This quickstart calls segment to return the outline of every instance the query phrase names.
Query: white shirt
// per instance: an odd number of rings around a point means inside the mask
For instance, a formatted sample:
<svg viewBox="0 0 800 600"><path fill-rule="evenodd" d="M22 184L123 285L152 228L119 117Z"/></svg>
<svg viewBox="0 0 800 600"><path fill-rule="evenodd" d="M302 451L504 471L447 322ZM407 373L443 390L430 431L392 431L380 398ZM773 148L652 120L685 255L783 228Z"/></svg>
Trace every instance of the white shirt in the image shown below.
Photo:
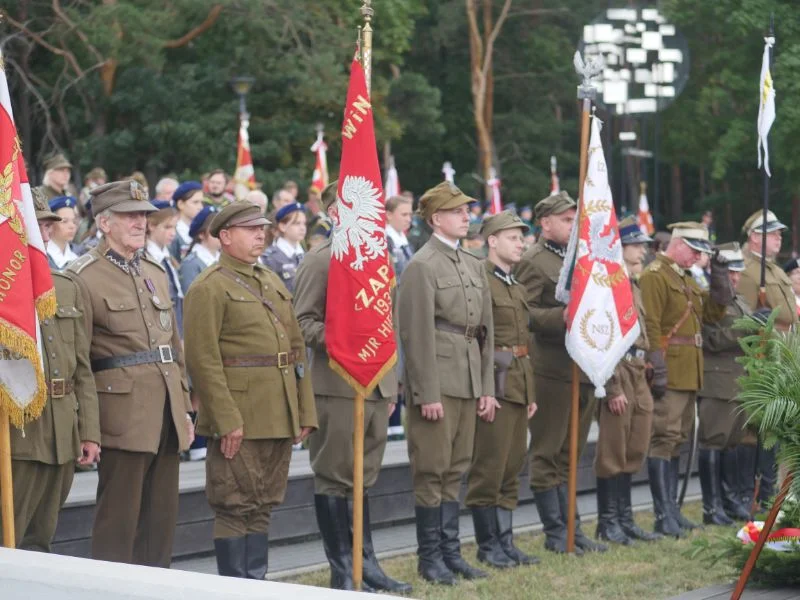
<svg viewBox="0 0 800 600"><path fill-rule="evenodd" d="M219 252L213 253L207 248L200 244L196 244L191 252L196 255L206 266L210 266L218 261L219 257Z"/></svg>
<svg viewBox="0 0 800 600"><path fill-rule="evenodd" d="M433 233L434 236L442 242L456 251L460 245L459 239L454 242L437 233Z"/></svg>
<svg viewBox="0 0 800 600"><path fill-rule="evenodd" d="M189 235L190 224L187 224L186 222L179 218L176 224L176 231L181 240L185 246L191 245L192 241Z"/></svg>
<svg viewBox="0 0 800 600"><path fill-rule="evenodd" d="M399 248L409 245L406 235L395 230L391 225L387 224L386 227L386 233L388 237L390 237L393 243L394 247Z"/></svg>
<svg viewBox="0 0 800 600"><path fill-rule="evenodd" d="M159 247L156 243L149 239L147 240L146 249L147 253L160 264L166 268L169 269L171 278L177 288L178 295L179 299L184 297L182 289L181 289L179 276L173 265L170 254L168 249Z"/></svg>
<svg viewBox="0 0 800 600"><path fill-rule="evenodd" d="M292 258L296 255L302 258L304 252L302 247L299 243L293 246L287 241L284 238L280 237L275 241L275 244L288 258Z"/></svg>
<svg viewBox="0 0 800 600"><path fill-rule="evenodd" d="M66 244L65 249L63 252L54 241L48 241L46 251L56 265L59 270L63 269L72 261L78 258L78 255L73 252L69 244Z"/></svg>

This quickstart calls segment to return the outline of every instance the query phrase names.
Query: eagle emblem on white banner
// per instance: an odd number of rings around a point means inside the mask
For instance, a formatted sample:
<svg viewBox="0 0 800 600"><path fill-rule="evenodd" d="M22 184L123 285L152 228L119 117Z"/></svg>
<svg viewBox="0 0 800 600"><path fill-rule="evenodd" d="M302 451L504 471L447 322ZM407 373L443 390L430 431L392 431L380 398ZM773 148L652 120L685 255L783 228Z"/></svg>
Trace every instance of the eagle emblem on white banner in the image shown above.
<svg viewBox="0 0 800 600"><path fill-rule="evenodd" d="M387 245L384 231L380 221L385 210L381 200L381 191L367 178L360 176L347 176L342 185L341 195L337 198L335 224L331 242L332 256L341 263L353 248L355 256L350 265L353 270L360 271L364 270L364 263L385 255Z"/></svg>

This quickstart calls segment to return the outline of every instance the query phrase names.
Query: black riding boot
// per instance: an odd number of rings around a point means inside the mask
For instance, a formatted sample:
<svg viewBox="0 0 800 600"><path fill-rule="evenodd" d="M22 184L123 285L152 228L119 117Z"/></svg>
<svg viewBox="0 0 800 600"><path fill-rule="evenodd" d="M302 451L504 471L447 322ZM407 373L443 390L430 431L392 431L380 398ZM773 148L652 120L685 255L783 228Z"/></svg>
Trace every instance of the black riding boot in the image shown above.
<svg viewBox="0 0 800 600"><path fill-rule="evenodd" d="M557 487L539 491L533 490L534 497L538 513L543 526L543 531L546 537L545 542L545 549L557 553L567 553L567 527L565 522L562 518ZM575 553L579 555L583 554L582 550L576 546Z"/></svg>
<svg viewBox="0 0 800 600"><path fill-rule="evenodd" d="M450 571L471 580L488 577L486 573L469 565L463 558L460 551L459 526L459 502L443 502L440 507L441 511L442 535L440 547L444 561Z"/></svg>
<svg viewBox="0 0 800 600"><path fill-rule="evenodd" d="M500 545L504 552L508 556L518 565L531 565L540 563L539 559L523 552L514 545L513 540L513 511L497 506L496 513L498 534Z"/></svg>
<svg viewBox="0 0 800 600"><path fill-rule="evenodd" d="M598 522L596 530L596 538L616 544L628 545L632 542L622 529L619 520L618 512L619 480L621 476L617 475L609 478L597 478L597 490Z"/></svg>
<svg viewBox="0 0 800 600"><path fill-rule="evenodd" d="M698 463L703 503L703 520L705 524L725 526L733 524L732 520L726 515L722 506L721 467L721 454L720 450L699 449Z"/></svg>
<svg viewBox="0 0 800 600"><path fill-rule="evenodd" d="M499 540L495 505L486 507L472 507L471 510L478 547L477 554L478 561L500 569L513 567L517 564L501 548Z"/></svg>
<svg viewBox="0 0 800 600"><path fill-rule="evenodd" d="M456 585L456 578L444 562L441 549L441 507L430 507L416 506L415 509L417 538L418 542L418 571L421 577L430 582L445 585Z"/></svg>
<svg viewBox="0 0 800 600"><path fill-rule="evenodd" d="M680 457L673 457L670 462L670 500L674 518L682 529L687 530L692 530L697 528L698 526L682 515L680 507L678 503L678 489L680 465Z"/></svg>
<svg viewBox="0 0 800 600"><path fill-rule="evenodd" d="M736 448L738 468L737 472L738 490L738 497L742 505L748 512L748 517L753 503L757 448L754 446L740 445Z"/></svg>
<svg viewBox="0 0 800 600"><path fill-rule="evenodd" d="M248 579L264 580L268 569L268 535L265 533L248 533L246 536L246 573Z"/></svg>
<svg viewBox="0 0 800 600"><path fill-rule="evenodd" d="M214 538L214 543L218 573L219 575L223 576L243 578L247 578L246 552L247 552L245 535L240 537L220 538Z"/></svg>
<svg viewBox="0 0 800 600"><path fill-rule="evenodd" d="M722 505L727 516L734 520L749 521L749 508L742 505L739 495L740 469L737 450L735 447L721 451L721 479Z"/></svg>
<svg viewBox="0 0 800 600"><path fill-rule="evenodd" d="M388 576L381 567L376 556L372 538L369 502L369 496L365 493L363 499L363 582L377 591L386 591L398 594L410 594L413 587L409 584L395 580Z"/></svg>
<svg viewBox="0 0 800 600"><path fill-rule="evenodd" d="M760 506L764 509L769 506L772 499L777 494L777 459L776 455L777 449L777 445L768 450L762 446L759 456L759 470L761 474L761 479L758 497L757 499Z"/></svg>
<svg viewBox="0 0 800 600"><path fill-rule="evenodd" d="M599 543L594 541L583 533L580 526L580 517L576 503L575 522L575 546L586 552L605 552L609 549L605 544ZM563 521L566 525L568 521L569 508L568 507L568 489L566 484L562 484L557 488L560 508Z"/></svg>
<svg viewBox="0 0 800 600"><path fill-rule="evenodd" d="M670 497L670 462L664 458L650 457L646 460L648 464L648 476L654 507L655 518L654 531L661 534L678 538L683 537L683 531L673 515Z"/></svg>
<svg viewBox="0 0 800 600"><path fill-rule="evenodd" d="M652 533L644 531L635 523L633 514L631 493L632 477L631 473L624 473L620 475L618 502L618 512L620 525L623 531L629 538L647 541L654 541L664 538L660 533Z"/></svg>

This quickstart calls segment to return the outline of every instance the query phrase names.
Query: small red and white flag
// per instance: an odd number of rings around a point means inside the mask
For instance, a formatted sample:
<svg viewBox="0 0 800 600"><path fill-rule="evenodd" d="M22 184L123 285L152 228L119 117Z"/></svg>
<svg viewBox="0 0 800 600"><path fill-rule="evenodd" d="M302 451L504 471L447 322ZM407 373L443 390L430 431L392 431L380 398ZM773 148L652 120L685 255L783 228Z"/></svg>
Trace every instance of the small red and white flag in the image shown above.
<svg viewBox="0 0 800 600"><path fill-rule="evenodd" d="M246 118L241 118L238 141L236 170L234 175L235 191L236 199L241 200L245 197L248 192L256 188L256 182L249 140L249 120Z"/></svg>
<svg viewBox="0 0 800 600"><path fill-rule="evenodd" d="M638 215L637 217L640 229L644 233L651 236L655 231L655 229L652 215L649 208L649 205L646 193L646 182L640 182L640 193Z"/></svg>
<svg viewBox="0 0 800 600"><path fill-rule="evenodd" d="M393 155L390 159L390 165L386 173L385 188L385 198L387 199L391 197L400 195L401 191L398 174Z"/></svg>
<svg viewBox="0 0 800 600"><path fill-rule="evenodd" d="M501 182L496 173L495 169L491 167L489 179L486 182L490 189L490 204L488 212L489 215L499 214L503 210L500 190L501 186Z"/></svg>
<svg viewBox="0 0 800 600"><path fill-rule="evenodd" d="M56 299L44 244L39 229L19 139L14 122L10 96L2 56L0 56L0 409L8 414L10 422L18 427L39 417L47 400L47 392L41 353L40 332L37 319L51 318L56 312Z"/></svg>
<svg viewBox="0 0 800 600"><path fill-rule="evenodd" d="M342 129L342 152L338 183L337 201L334 205L334 227L331 237L331 259L327 287L325 330L325 340L331 368L346 380L356 392L367 396L396 362L396 344L393 325L391 292L395 279L388 253L385 231L386 220L385 205L376 145L372 110L363 69L358 60L353 60Z"/></svg>
<svg viewBox="0 0 800 600"><path fill-rule="evenodd" d="M443 164L442 171L444 176L444 180L451 183L454 183L454 176L456 172L451 163L448 161Z"/></svg>
<svg viewBox="0 0 800 600"><path fill-rule="evenodd" d="M316 141L310 149L316 155L315 164L315 168L312 177L311 187L317 190L321 193L329 182L327 163L327 145L324 141L324 131L320 125Z"/></svg>
<svg viewBox="0 0 800 600"><path fill-rule="evenodd" d="M550 160L551 183L550 192L551 195L555 195L560 193L560 182L559 177L557 173L557 159L555 155L551 155Z"/></svg>
<svg viewBox="0 0 800 600"><path fill-rule="evenodd" d="M566 347L569 354L595 386L596 397L606 397L604 386L620 360L639 336L640 329L631 286L623 261L623 255L602 146L598 119L593 117L589 147L588 171L578 205L577 215L556 289L556 298L567 305L566 329Z"/></svg>

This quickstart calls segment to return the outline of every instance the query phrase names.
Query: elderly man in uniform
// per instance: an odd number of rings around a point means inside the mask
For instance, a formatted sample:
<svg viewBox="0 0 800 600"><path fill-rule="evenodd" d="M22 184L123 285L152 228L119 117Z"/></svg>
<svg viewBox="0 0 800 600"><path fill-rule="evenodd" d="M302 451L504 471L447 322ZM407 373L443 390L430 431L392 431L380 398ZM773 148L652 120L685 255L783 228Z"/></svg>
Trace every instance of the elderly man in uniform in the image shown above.
<svg viewBox="0 0 800 600"><path fill-rule="evenodd" d="M188 449L194 436L180 338L169 295L169 286L164 268L143 254L147 213L156 211L139 183L130 179L101 185L91 191L96 224L104 236L99 245L67 267L82 292L91 359L99 400L103 458L99 466L97 501L92 539L92 556L96 559L163 567L169 567L178 509L178 483L179 451Z"/></svg>
<svg viewBox="0 0 800 600"><path fill-rule="evenodd" d="M698 392L699 402L698 459L703 502L703 518L705 524L732 525L734 519L749 520L749 507L742 506L739 486L740 476L737 461L737 447L741 444L754 447L755 437L746 427L747 416L735 399L738 392L737 379L745 372L737 360L743 354L739 342L745 333L733 328L735 321L752 313L742 295L736 295L728 306L725 317L717 323L703 324L704 387ZM744 257L737 241L717 247L720 253L727 261L728 273L733 288L737 291L745 268ZM753 484L752 470L744 476Z"/></svg>
<svg viewBox="0 0 800 600"><path fill-rule="evenodd" d="M530 326L533 333L531 358L534 368L534 388L539 410L537 417L529 422L532 439L530 451L530 483L546 535L545 548L556 553L566 553L568 512L567 485L569 466L569 443L570 399L572 395L572 363L565 346L565 305L555 299L555 291L576 213L576 203L563 191L539 201L533 210L543 229L536 244L524 253L515 273L517 278L526 288L526 299L530 314ZM580 456L585 445L595 408L593 387L581 372L578 452ZM592 540L581 531L578 518L575 539L577 555L587 551L606 551L607 547Z"/></svg>
<svg viewBox="0 0 800 600"><path fill-rule="evenodd" d="M89 362L89 347L83 321L83 303L76 285L69 277L52 270L57 307L55 317L41 322L44 370L47 387L47 402L40 417L26 426L23 431L12 428L11 437L15 529L18 549L48 552L55 532L60 509L67 497L72 484L76 462L80 465L91 465L100 459L100 433L97 397ZM35 210L43 240L48 242L50 225L62 219L48 208L44 195L37 189L34 193Z"/></svg>
<svg viewBox="0 0 800 600"><path fill-rule="evenodd" d="M652 429L653 399L647 383L645 356L650 346L645 325L645 319L638 277L642 270L647 247L653 240L641 230L634 215L621 220L618 225L625 265L630 278L634 301L641 329L640 336L618 364L612 377L606 385L607 395L605 401L598 403L598 418L599 430L595 461L597 480L598 523L596 534L598 538L609 542L627 545L636 539L647 541L661 539L661 534L646 532L637 526L633 518L631 494L631 478L640 468L647 454Z"/></svg>
<svg viewBox="0 0 800 600"><path fill-rule="evenodd" d="M488 247L488 257L484 264L491 294L494 327L495 393L499 406L491 422L487 417L477 420L472 462L469 473L466 505L471 508L478 545L478 560L498 568L535 564L539 560L522 552L513 544L512 512L518 504L519 476L525 460L527 445L527 423L536 411L533 388L533 370L528 351L528 312L524 290L511 273L512 267L520 261L524 247L524 236L529 229L520 218L507 210L484 220L481 233Z"/></svg>
<svg viewBox="0 0 800 600"><path fill-rule="evenodd" d="M668 225L673 234L666 251L658 255L646 268L640 279L645 312L645 327L650 346L647 357L654 371L651 389L654 400L653 431L648 458L648 475L656 513L655 530L665 535L680 537L684 531L696 526L681 514L677 501L678 477L681 445L688 440L694 419L696 395L703 383L702 325L721 320L733 295L723 257L716 256L711 262L710 291L702 292L688 270L703 253L712 253L707 230L701 223L683 222Z"/></svg>
<svg viewBox="0 0 800 600"><path fill-rule="evenodd" d="M317 425L311 382L305 371L305 344L291 304L291 295L278 276L257 262L265 244L265 225L270 224L258 207L248 202L233 202L214 216L208 231L222 242L220 261L197 277L186 298L185 324L188 372L200 400L197 433L212 438L208 445L206 494L215 514L214 541L219 575L263 580L268 568L268 531L272 509L284 499L293 444L301 442Z"/></svg>
<svg viewBox="0 0 800 600"><path fill-rule="evenodd" d="M765 269L766 297L763 306L759 298L759 292L761 277L761 263L763 220L763 210L758 210L747 219L742 229L747 238L747 244L744 253L745 269L742 274L738 290L753 313L764 314L778 309L775 327L784 331L798 323L797 305L790 278L775 261L780 251L782 239L782 231L788 228L780 222L772 211L767 211ZM758 502L767 502L776 492L777 477L775 448L769 449L762 448L759 454L754 446L741 446L740 450L741 468L745 473L753 473L757 454L759 463L758 468L762 474Z"/></svg>
<svg viewBox="0 0 800 600"><path fill-rule="evenodd" d="M306 344L311 350L311 380L314 390L320 427L309 439L309 451L314 480L316 516L331 571L331 588L352 590L352 515L348 500L353 491L353 389L330 368L325 342L325 318L328 275L331 256L331 243L329 239L309 251L297 271L295 283L295 308ZM383 590L398 593L410 593L411 585L389 578L379 565L373 546L367 490L374 485L379 474L387 439L387 420L395 405L397 382L394 372L389 371L365 402L363 544L363 589ZM338 182L334 181L325 188L322 195L323 208L330 215L334 215Z"/></svg>
<svg viewBox="0 0 800 600"><path fill-rule="evenodd" d="M485 269L481 261L463 250L459 241L466 236L469 225L469 203L474 201L451 183L443 182L425 193L420 200L419 212L433 230L432 238L409 260L400 283L396 311L400 338L405 355L404 387L408 404L408 445L414 490L419 562L418 569L423 578L434 583L454 585L458 574L468 579L485 578L487 574L470 566L461 556L459 536L459 496L461 477L471 462L477 415L491 422L499 405L494 397L494 338L491 297Z"/></svg>

